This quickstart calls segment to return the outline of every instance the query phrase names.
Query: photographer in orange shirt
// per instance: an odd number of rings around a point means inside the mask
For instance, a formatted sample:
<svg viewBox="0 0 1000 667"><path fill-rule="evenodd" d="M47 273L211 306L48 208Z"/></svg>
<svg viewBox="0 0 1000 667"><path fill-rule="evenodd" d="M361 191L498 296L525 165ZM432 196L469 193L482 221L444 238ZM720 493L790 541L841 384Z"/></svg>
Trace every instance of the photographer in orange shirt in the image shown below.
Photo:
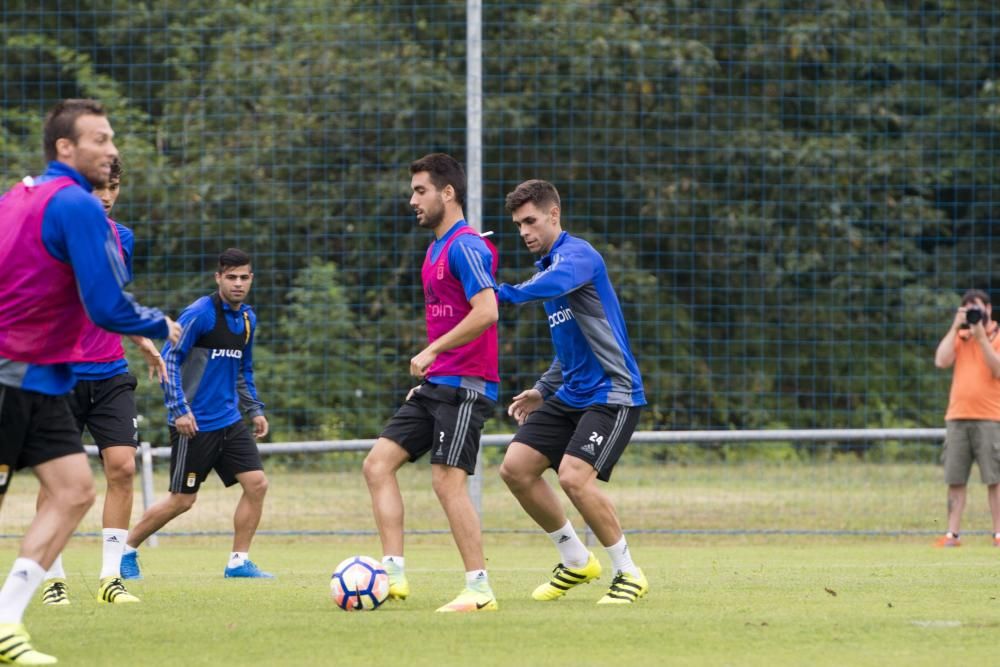
<svg viewBox="0 0 1000 667"><path fill-rule="evenodd" d="M1000 340L997 323L993 321L990 296L982 290L970 289L964 295L949 330L938 345L935 356L935 365L939 368L954 368L948 408L946 414L946 435L942 457L948 489L948 532L934 543L941 547L956 547L961 545L959 534L961 518L966 504L967 484L973 459L977 462L982 482L987 485L989 502L993 523L993 544L1000 547Z"/></svg>

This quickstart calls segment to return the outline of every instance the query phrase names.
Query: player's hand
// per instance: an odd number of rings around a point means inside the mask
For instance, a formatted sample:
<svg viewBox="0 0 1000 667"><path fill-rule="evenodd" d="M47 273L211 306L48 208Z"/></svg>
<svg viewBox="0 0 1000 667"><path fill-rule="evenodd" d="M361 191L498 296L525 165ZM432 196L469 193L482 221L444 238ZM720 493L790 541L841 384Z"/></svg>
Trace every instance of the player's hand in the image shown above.
<svg viewBox="0 0 1000 667"><path fill-rule="evenodd" d="M182 328L180 324L168 317L165 317L168 328L168 334L167 339L172 343L176 345L179 341L182 332Z"/></svg>
<svg viewBox="0 0 1000 667"><path fill-rule="evenodd" d="M433 363L437 357L437 353L432 351L427 347L410 360L410 374L415 377L424 378L428 369Z"/></svg>
<svg viewBox="0 0 1000 667"><path fill-rule="evenodd" d="M523 425L530 413L536 410L544 403L544 399L540 391L533 388L523 391L515 396L507 411L508 415L514 418L519 425Z"/></svg>
<svg viewBox="0 0 1000 667"><path fill-rule="evenodd" d="M148 378L151 380L157 379L160 384L169 384L165 362L153 342L148 338L137 336L131 336L130 339L137 345L147 364L148 368Z"/></svg>
<svg viewBox="0 0 1000 667"><path fill-rule="evenodd" d="M178 433L187 437L194 437L197 433L198 429L196 421L193 414L189 413L175 419L174 425Z"/></svg>
<svg viewBox="0 0 1000 667"><path fill-rule="evenodd" d="M252 420L254 428L254 437L258 439L264 438L269 433L269 425L266 417L262 415L254 416Z"/></svg>

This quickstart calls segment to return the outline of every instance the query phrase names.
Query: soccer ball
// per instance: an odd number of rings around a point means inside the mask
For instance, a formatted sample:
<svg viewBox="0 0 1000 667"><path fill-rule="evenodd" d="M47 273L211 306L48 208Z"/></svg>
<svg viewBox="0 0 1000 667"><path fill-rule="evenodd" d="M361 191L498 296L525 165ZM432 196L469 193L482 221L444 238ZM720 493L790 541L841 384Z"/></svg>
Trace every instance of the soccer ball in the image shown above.
<svg viewBox="0 0 1000 667"><path fill-rule="evenodd" d="M366 610L375 610L387 599L389 591L388 575L383 565L373 558L366 556L353 556L342 561L335 569L330 583L333 600L340 608L347 611Z"/></svg>

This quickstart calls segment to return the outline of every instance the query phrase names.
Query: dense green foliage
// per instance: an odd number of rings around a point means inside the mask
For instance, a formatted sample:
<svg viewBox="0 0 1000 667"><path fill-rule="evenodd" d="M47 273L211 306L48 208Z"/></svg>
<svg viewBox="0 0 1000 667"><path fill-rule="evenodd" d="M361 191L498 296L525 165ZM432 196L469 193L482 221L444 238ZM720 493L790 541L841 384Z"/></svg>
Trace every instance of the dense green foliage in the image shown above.
<svg viewBox="0 0 1000 667"><path fill-rule="evenodd" d="M1000 55L1000 12L986 0L913 2L806 2L794 11L776 0L673 2L484 3L484 226L498 231L503 281L523 280L533 269L502 208L504 194L526 177L549 178L562 189L566 226L603 250L619 287L651 401L641 428L733 428L938 425L948 377L932 368L933 347L949 322L958 290L991 284L1000 101L995 82ZM5 183L39 169L40 114L61 96L95 96L110 106L127 167L119 218L138 229L136 293L175 312L213 286L208 274L221 247L238 244L254 254L257 277L253 302L261 317L257 379L278 439L371 437L408 387L407 361L423 343L418 270L428 235L415 227L407 208L408 162L433 149L465 156L465 2L345 3L293 0L283 3L222 0L196 8L179 0L128 3L127 12L81 0L74 11L38 12L34 3L13 0L0 17L4 59L0 128ZM505 397L528 384L549 364L550 347L536 307L502 310L502 372ZM146 390L143 409L156 433L163 419L155 389ZM502 432L512 425L496 419L488 428Z"/></svg>

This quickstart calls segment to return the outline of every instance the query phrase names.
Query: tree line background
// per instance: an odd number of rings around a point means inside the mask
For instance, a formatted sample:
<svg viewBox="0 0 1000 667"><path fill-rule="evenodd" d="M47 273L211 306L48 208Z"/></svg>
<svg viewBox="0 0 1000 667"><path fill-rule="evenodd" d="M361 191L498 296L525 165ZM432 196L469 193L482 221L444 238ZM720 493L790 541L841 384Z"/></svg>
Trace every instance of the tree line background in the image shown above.
<svg viewBox="0 0 1000 667"><path fill-rule="evenodd" d="M641 429L940 426L950 376L933 368L933 351L966 287L990 288L997 241L993 235L1000 121L1000 10L986 0L672 2L485 2L483 27L484 229L493 229L501 254L500 281L518 282L533 273L532 261L503 210L503 196L525 178L546 178L562 191L564 225L602 250L620 292L650 402ZM125 164L124 190L114 217L137 231L135 294L175 315L191 301L215 288L210 274L221 249L238 245L253 254L256 279L250 301L260 315L255 374L277 440L373 437L409 388L408 359L424 345L419 267L429 235L417 227L407 205L410 161L437 149L465 159L465 2L338 2L291 0L282 3L220 0L196 8L180 0L75 3L72 10L8 0L1 13L0 151L5 184L42 170L40 120L60 97L93 96L108 105ZM501 374L504 399L532 383L552 359L540 305L501 310ZM166 441L160 390L141 382L146 439ZM487 430L509 432L503 403Z"/></svg>

